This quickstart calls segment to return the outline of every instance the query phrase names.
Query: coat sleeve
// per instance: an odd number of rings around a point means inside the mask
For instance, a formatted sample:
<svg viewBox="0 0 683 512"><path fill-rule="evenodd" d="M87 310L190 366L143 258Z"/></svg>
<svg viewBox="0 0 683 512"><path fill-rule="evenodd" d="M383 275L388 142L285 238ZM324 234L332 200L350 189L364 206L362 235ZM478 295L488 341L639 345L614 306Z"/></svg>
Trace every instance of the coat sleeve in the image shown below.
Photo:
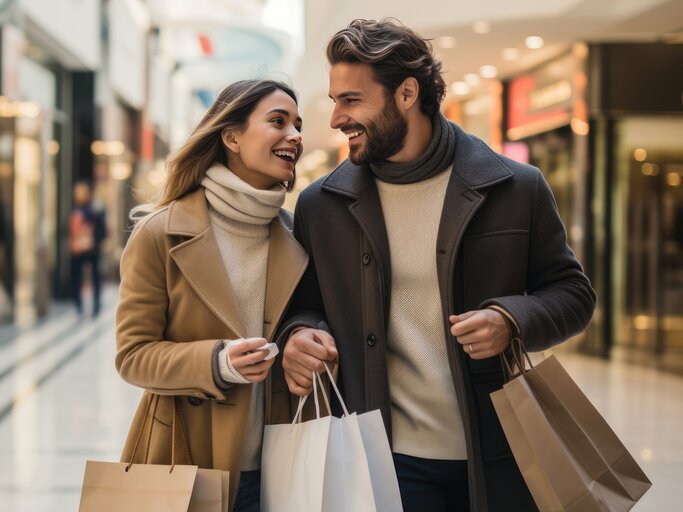
<svg viewBox="0 0 683 512"><path fill-rule="evenodd" d="M485 301L480 307L498 305L510 313L519 328L521 337L529 351L543 350L561 342L585 329L593 314L596 302L596 294L567 242L565 229L560 218L552 192L539 171L536 176L534 205L532 211L526 279L526 293L521 295L498 297Z"/></svg>
<svg viewBox="0 0 683 512"><path fill-rule="evenodd" d="M293 295L284 320L279 327L276 337L276 342L281 349L295 329L306 327L330 331L326 321L326 315L318 280L314 258L314 253L306 223L305 204L305 198L302 194L295 209L293 232L294 236L309 254L309 263Z"/></svg>
<svg viewBox="0 0 683 512"><path fill-rule="evenodd" d="M189 395L207 399L223 399L232 386L215 377L217 356L223 345L221 340L209 339L186 342L178 342L164 339L169 303L166 276L166 255L155 239L155 232L151 224L161 227L154 217L149 222L141 221L131 236L121 258L121 279L119 301L116 317L116 369L126 382L162 395Z"/></svg>

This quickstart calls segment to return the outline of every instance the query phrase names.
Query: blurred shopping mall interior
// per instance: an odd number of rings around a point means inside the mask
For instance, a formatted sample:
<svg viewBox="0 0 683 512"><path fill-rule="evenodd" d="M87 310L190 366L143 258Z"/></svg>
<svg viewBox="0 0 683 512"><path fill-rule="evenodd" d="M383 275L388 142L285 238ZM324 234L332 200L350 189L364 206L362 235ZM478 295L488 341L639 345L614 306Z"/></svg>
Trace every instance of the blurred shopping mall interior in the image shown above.
<svg viewBox="0 0 683 512"><path fill-rule="evenodd" d="M36 410L20 407L56 371L69 371L67 365L89 346L66 340L50 363L31 361L59 339L81 331L82 339L102 339L102 345L78 374L93 387L99 378L92 369L113 359L113 321L119 258L130 233L129 210L152 197L165 175L165 158L181 144L220 91L232 81L247 78L274 78L291 84L299 93L305 153L298 165L296 190L285 203L293 210L297 193L346 157L346 137L328 127L333 104L328 95L327 39L353 19L394 17L431 40L450 87L441 107L445 115L504 155L540 167L552 189L572 247L599 295L598 308L589 329L559 349L571 362L577 356L599 374L620 365L667 379L664 389L681 390L683 379L683 0L518 0L512 1L370 0L0 0L0 400L0 511L23 508L3 508L3 496L19 496L22 484L8 484L11 473L22 482L34 475L16 446L41 450L24 436L10 445L13 418L25 427ZM107 213L107 233L101 265L108 284L104 311L98 320L78 321L68 304L71 266L67 236L73 183L91 181L95 200ZM114 404L99 416L73 405L67 421L65 439L93 439L77 421L110 421L113 434L95 441L100 452L115 458L137 391L112 391L103 398L89 389L81 396ZM64 380L63 393L81 394L80 385ZM678 440L677 472L683 471L683 448ZM641 461L649 460L653 447L637 451ZM54 439L29 426L44 443ZM35 362L28 375L18 370ZM80 464L79 454L69 463Z"/></svg>

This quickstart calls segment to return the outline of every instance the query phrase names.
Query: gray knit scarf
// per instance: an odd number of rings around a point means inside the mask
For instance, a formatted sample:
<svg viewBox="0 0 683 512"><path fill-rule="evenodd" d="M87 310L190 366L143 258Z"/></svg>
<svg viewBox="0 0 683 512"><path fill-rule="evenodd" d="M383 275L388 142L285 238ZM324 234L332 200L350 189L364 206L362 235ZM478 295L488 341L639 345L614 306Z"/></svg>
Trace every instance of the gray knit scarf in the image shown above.
<svg viewBox="0 0 683 512"><path fill-rule="evenodd" d="M396 163L384 160L370 164L370 169L376 178L385 182L396 184L409 184L425 180L439 174L452 164L455 146L455 134L450 123L440 112L433 118L433 132L431 141L427 149L419 158L410 162Z"/></svg>

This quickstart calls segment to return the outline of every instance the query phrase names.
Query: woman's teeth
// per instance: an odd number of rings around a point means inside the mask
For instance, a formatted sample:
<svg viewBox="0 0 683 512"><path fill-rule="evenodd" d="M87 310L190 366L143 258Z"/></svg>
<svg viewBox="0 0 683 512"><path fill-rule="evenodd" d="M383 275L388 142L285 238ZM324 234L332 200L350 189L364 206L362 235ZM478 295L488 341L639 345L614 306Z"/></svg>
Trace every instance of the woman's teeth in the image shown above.
<svg viewBox="0 0 683 512"><path fill-rule="evenodd" d="M294 151L282 150L276 150L272 152L277 156L285 159L291 162L293 162L296 157L296 153Z"/></svg>

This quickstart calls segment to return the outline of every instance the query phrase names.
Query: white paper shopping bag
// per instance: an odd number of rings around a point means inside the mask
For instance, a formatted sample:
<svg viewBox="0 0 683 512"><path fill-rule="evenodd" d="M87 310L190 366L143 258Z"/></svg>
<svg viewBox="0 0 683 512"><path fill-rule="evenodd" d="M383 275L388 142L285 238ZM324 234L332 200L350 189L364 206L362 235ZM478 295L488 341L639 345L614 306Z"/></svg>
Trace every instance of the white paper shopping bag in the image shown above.
<svg viewBox="0 0 683 512"><path fill-rule="evenodd" d="M402 504L398 482L392 455L380 410L374 410L367 413L360 414L357 418L365 449L376 508L379 512L402 511Z"/></svg>
<svg viewBox="0 0 683 512"><path fill-rule="evenodd" d="M328 442L323 498L323 511L330 512L364 511L371 512L376 511L372 485L365 448L358 423L358 418L355 413L341 418L332 417Z"/></svg>
<svg viewBox="0 0 683 512"><path fill-rule="evenodd" d="M262 450L262 466L261 507L263 511L320 512L323 508L323 494L326 460L331 417L320 418L319 407L316 407L318 416L315 420L299 423L306 397L299 400L299 406L293 423L289 425L266 425Z"/></svg>

